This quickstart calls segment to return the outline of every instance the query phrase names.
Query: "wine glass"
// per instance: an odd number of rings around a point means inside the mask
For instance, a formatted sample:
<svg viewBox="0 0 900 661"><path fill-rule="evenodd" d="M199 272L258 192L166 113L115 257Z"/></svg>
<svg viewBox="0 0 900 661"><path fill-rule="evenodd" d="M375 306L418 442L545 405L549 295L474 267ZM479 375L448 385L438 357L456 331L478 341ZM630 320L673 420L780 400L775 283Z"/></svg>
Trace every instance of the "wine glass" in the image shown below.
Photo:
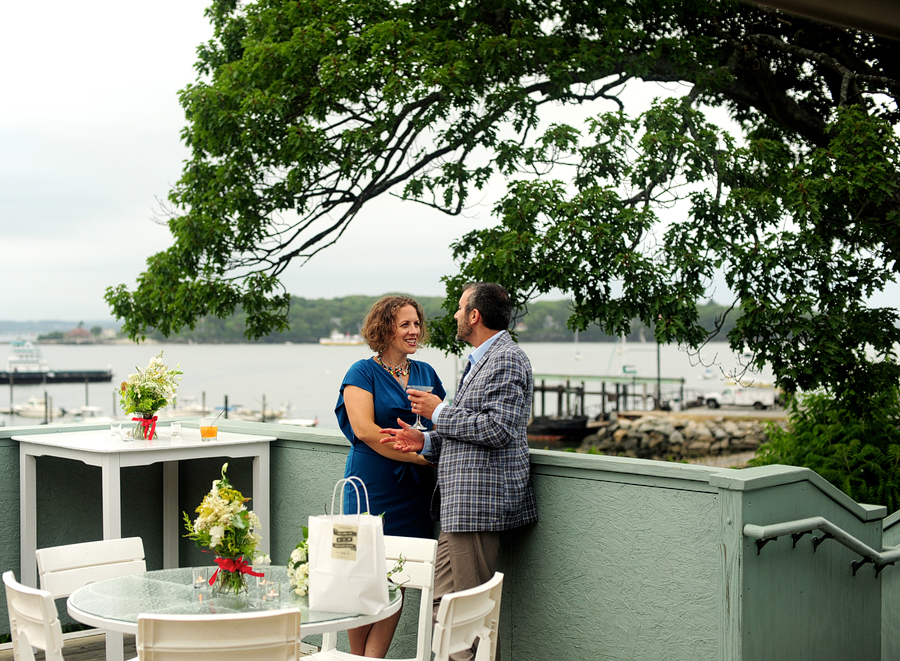
<svg viewBox="0 0 900 661"><path fill-rule="evenodd" d="M408 385L406 390L414 390L421 391L427 393L431 393L433 389L433 386L419 385ZM415 424L410 428L422 431L428 430L421 422L419 414L417 412L416 420Z"/></svg>

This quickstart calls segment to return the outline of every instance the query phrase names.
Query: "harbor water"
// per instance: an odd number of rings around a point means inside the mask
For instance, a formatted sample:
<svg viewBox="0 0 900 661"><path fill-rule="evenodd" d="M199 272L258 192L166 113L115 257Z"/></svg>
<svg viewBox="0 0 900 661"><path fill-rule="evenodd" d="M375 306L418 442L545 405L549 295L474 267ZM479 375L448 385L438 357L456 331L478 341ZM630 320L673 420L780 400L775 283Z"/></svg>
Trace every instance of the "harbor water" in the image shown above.
<svg viewBox="0 0 900 661"><path fill-rule="evenodd" d="M266 411L277 411L287 418L316 419L320 428L338 429L333 411L342 379L352 362L373 355L366 346L326 346L315 344L144 344L74 345L38 344L51 370L113 370L112 383L25 385L0 388L0 408L6 409L44 395L45 390L54 408L70 411L85 405L100 407L106 416L123 418L117 391L118 384L139 368L144 369L152 357L162 351L165 364L172 366L179 364L184 373L177 393L182 402L206 403L207 408L222 407L227 395L229 407L260 411L264 397ZM684 380L686 402L706 391L722 390L727 376L741 370L747 359L733 353L725 343L709 343L698 355L669 344L658 348L655 343L525 343L521 345L531 360L535 374L658 377ZM433 364L450 394L454 392L465 360L431 348L423 348L412 357ZM6 425L31 425L42 421L8 414L0 416ZM748 376L764 382L774 380L770 370ZM9 345L0 345L0 358L4 358Z"/></svg>

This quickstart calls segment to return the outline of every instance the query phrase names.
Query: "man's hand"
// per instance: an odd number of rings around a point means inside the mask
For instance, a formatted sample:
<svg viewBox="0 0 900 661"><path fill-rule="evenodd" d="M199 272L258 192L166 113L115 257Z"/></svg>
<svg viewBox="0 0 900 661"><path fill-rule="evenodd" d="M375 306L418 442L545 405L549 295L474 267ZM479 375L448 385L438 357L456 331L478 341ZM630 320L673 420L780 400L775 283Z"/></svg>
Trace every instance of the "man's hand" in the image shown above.
<svg viewBox="0 0 900 661"><path fill-rule="evenodd" d="M412 412L416 414L431 420L435 409L443 401L436 395L408 388L407 392L411 405Z"/></svg>
<svg viewBox="0 0 900 661"><path fill-rule="evenodd" d="M391 443L394 449L407 453L410 452L420 452L423 448L425 439L424 434L420 431L413 429L409 424L398 418L397 421L401 428L399 429L382 429L378 432L387 436L379 441L383 444Z"/></svg>

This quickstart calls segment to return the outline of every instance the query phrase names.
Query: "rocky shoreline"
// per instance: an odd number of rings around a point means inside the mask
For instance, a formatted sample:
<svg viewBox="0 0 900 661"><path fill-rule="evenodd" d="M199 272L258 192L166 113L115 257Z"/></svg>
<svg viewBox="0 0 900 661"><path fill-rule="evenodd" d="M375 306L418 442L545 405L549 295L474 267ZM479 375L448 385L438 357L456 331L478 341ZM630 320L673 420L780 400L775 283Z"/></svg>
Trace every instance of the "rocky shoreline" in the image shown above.
<svg viewBox="0 0 900 661"><path fill-rule="evenodd" d="M599 452L603 454L660 460L677 461L687 460L698 457L736 454L754 451L768 440L766 430L769 423L784 424L779 421L728 418L724 416L693 418L680 415L644 416L632 420L622 416L583 439L579 452Z"/></svg>

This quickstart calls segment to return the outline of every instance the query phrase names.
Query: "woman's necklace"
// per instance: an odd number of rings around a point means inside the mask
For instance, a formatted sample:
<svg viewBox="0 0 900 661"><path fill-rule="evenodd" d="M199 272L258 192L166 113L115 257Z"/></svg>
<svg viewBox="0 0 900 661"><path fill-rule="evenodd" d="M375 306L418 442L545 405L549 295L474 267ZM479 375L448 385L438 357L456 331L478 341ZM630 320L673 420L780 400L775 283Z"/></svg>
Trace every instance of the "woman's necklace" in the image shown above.
<svg viewBox="0 0 900 661"><path fill-rule="evenodd" d="M410 373L410 362L408 358L406 359L404 364L396 366L392 366L384 360L383 355L379 353L374 360L393 376L399 379L404 376L408 376Z"/></svg>

